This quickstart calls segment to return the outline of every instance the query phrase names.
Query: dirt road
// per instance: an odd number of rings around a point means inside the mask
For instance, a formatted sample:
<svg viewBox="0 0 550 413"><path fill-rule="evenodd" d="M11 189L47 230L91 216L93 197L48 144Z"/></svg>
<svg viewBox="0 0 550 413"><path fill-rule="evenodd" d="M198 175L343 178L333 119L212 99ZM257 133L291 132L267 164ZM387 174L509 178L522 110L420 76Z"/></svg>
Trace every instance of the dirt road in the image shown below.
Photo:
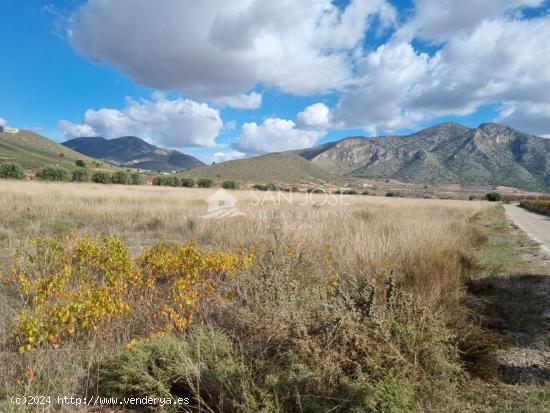
<svg viewBox="0 0 550 413"><path fill-rule="evenodd" d="M509 205L504 205L506 212L508 218L531 238L541 244L541 250L550 255L550 218L548 217L530 212L516 205L507 204Z"/></svg>

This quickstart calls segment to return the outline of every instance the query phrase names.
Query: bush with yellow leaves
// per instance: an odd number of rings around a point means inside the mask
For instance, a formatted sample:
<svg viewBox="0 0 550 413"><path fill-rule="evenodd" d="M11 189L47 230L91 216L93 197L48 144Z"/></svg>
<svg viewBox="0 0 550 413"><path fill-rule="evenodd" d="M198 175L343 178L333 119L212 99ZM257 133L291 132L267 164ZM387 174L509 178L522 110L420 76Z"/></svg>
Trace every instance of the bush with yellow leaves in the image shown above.
<svg viewBox="0 0 550 413"><path fill-rule="evenodd" d="M21 352L46 344L58 347L69 340L78 338L94 332L105 337L116 335L121 326L126 329L126 338L173 330L182 331L191 324L200 300L213 293L215 278L233 273L248 265L252 258L252 254L242 251L230 253L202 249L192 242L180 245L160 241L133 260L122 237L100 235L95 238L87 236L71 241L67 239L39 239L32 241L30 250L22 248L17 255L10 273L3 275L5 279L14 283L24 304L14 324L13 337Z"/></svg>

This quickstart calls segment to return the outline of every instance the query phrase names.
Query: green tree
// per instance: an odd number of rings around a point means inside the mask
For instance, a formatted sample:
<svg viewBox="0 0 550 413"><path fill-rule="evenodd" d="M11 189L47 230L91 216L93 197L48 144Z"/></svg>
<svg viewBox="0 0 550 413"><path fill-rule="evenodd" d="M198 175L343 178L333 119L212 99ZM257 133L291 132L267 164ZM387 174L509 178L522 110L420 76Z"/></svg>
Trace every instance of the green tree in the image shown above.
<svg viewBox="0 0 550 413"><path fill-rule="evenodd" d="M200 178L197 183L199 187L204 188L208 188L212 187L213 184L213 180L208 178Z"/></svg>
<svg viewBox="0 0 550 413"><path fill-rule="evenodd" d="M224 181L222 184L222 188L227 189L232 189L234 190L239 189L239 183L234 181Z"/></svg>
<svg viewBox="0 0 550 413"><path fill-rule="evenodd" d="M78 167L84 168L86 167L86 163L82 159L78 159L75 161L75 165Z"/></svg>

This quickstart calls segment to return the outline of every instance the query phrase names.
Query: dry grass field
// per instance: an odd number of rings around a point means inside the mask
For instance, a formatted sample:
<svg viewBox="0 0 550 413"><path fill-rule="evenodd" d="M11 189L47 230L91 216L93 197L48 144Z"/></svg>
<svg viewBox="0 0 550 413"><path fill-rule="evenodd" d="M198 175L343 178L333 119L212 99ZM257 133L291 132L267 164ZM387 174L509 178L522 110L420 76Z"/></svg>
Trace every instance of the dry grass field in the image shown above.
<svg viewBox="0 0 550 413"><path fill-rule="evenodd" d="M0 288L0 411L34 411L28 407L8 403L11 394L94 397L189 397L190 403L183 411L272 412L363 412L460 411L471 387L497 380L496 337L481 327L464 284L478 272L478 252L487 240L481 224L500 214L500 206L482 202L426 200L361 196L271 192L230 191L240 215L218 219L203 218L208 212L207 198L217 190L159 187L1 181L0 186L0 249L4 283ZM142 291L135 294L131 283L116 287L121 300L131 300L130 310L96 316L94 328L86 327L87 320L69 320L64 334L21 350L22 338L22 314L37 314L36 334L54 324L52 312L80 297L86 284L114 297L106 267L120 263L129 275L149 276L153 300L147 301ZM88 233L91 255L101 252L101 265L79 267L78 276L54 287L44 287L51 271L72 271L74 247ZM178 316L193 314L185 327L142 308L173 304L161 294L186 279ZM220 264L215 267L191 260L197 256L211 261L219 253L247 253L251 262L229 269ZM160 239L180 245L193 241L193 256L152 246ZM124 246L116 254L94 237L98 234L122 237ZM33 247L30 241L37 238L56 239L64 252ZM87 406L41 406L44 411L87 411ZM202 279L208 279L207 293L188 298ZM26 289L17 272L35 287ZM49 266L36 269L37 257ZM40 302L36 297L57 301Z"/></svg>

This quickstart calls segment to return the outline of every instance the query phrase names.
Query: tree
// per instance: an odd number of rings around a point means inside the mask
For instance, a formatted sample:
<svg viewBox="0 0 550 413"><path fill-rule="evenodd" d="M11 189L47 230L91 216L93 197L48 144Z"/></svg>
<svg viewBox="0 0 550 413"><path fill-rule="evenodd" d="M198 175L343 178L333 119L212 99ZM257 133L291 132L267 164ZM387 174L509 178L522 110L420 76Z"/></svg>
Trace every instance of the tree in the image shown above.
<svg viewBox="0 0 550 413"><path fill-rule="evenodd" d="M213 181L212 179L204 178L200 178L197 183L199 187L204 188L208 188L212 187L213 183Z"/></svg>
<svg viewBox="0 0 550 413"><path fill-rule="evenodd" d="M81 159L79 159L75 161L75 165L78 167L84 168L86 167L86 163Z"/></svg>

